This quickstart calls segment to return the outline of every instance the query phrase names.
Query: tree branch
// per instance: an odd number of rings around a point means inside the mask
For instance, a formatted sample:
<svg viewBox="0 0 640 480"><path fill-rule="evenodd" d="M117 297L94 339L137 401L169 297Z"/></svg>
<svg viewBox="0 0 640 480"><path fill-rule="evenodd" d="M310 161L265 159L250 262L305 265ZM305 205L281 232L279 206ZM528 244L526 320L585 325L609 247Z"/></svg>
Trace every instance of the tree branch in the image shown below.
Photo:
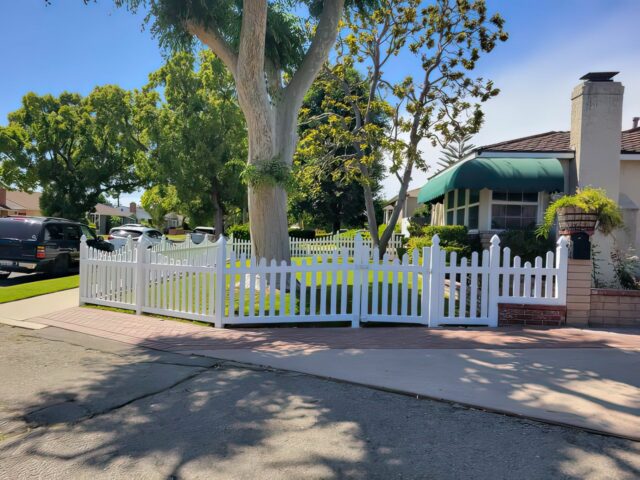
<svg viewBox="0 0 640 480"><path fill-rule="evenodd" d="M338 32L339 23L344 7L345 0L325 0L323 10L316 31L314 38L304 58L302 63L285 89L285 98L295 106L299 105L302 101L304 95L311 85L326 60L331 49L335 42Z"/></svg>
<svg viewBox="0 0 640 480"><path fill-rule="evenodd" d="M213 29L208 29L191 21L186 21L186 27L187 31L198 38L203 43L209 47L222 61L234 77L237 75L238 56L224 39L220 36L218 32Z"/></svg>

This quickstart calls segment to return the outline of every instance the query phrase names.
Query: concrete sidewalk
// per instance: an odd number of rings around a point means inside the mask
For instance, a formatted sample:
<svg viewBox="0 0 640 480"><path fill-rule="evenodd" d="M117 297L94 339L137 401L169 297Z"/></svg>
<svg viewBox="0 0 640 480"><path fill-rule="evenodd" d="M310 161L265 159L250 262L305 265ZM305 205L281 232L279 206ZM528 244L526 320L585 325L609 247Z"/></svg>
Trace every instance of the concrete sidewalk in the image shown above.
<svg viewBox="0 0 640 480"><path fill-rule="evenodd" d="M20 324L18 322L78 306L79 302L79 290L77 288L29 298L22 300L0 304L0 322L16 326ZM3 322L3 320L8 320L7 322Z"/></svg>
<svg viewBox="0 0 640 480"><path fill-rule="evenodd" d="M34 321L66 329L132 344L173 352L233 360L301 372L364 385L461 403L490 410L525 416L549 422L563 424L640 440L640 332L630 330L614 332L572 329L483 329L365 328L361 329L313 328L217 329L141 316L78 307L37 317Z"/></svg>

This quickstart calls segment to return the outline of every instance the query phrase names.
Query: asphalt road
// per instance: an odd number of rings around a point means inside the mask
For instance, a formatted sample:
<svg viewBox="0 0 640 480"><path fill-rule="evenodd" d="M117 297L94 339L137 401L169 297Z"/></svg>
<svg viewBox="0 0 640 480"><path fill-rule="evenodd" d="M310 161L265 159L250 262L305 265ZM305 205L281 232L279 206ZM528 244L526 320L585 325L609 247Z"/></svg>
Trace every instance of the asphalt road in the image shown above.
<svg viewBox="0 0 640 480"><path fill-rule="evenodd" d="M507 479L516 478L539 479L631 479L640 477L640 444L633 442L427 400L418 399L292 373L261 369L207 358L182 356L139 348L53 328L33 332L0 325L0 478L95 479L298 479L343 478L366 479Z"/></svg>

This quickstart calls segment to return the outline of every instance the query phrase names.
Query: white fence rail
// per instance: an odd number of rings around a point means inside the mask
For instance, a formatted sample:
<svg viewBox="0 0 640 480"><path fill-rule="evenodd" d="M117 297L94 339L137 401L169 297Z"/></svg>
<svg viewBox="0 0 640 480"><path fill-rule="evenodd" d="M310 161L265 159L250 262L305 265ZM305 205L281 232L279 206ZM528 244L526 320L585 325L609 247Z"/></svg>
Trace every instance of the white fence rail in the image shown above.
<svg viewBox="0 0 640 480"><path fill-rule="evenodd" d="M498 236L494 236L489 250L459 259L455 252L448 254L440 248L438 236L434 236L432 246L399 259L386 253L382 259L358 235L352 245L344 245L327 253L314 252L289 264L252 258L244 251L236 252L237 243L228 242L223 238L215 243L192 248L146 249L141 245L134 249L130 241L124 249L109 253L101 252L87 246L84 240L81 245L80 299L82 303L92 303L209 322L219 326L226 325L346 321L356 328L362 322L416 323L432 326L460 324L497 326L498 303L561 305L566 303L567 240L562 237L555 252L548 252L545 259L537 258L533 265L511 256L508 248L500 249Z"/></svg>

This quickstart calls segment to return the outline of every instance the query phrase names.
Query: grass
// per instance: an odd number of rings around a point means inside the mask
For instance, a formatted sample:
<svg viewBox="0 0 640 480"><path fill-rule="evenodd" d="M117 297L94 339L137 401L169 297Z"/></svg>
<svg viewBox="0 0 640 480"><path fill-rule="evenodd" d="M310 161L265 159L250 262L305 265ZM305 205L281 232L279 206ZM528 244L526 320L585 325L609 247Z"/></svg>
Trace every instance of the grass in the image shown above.
<svg viewBox="0 0 640 480"><path fill-rule="evenodd" d="M172 241L180 242L184 242L186 239L186 234L180 234L176 235L166 235L166 238Z"/></svg>
<svg viewBox="0 0 640 480"><path fill-rule="evenodd" d="M73 275L64 277L46 279L29 283L24 283L17 285L2 287L0 289L0 303L5 303L28 298L75 288L79 287L79 275Z"/></svg>

